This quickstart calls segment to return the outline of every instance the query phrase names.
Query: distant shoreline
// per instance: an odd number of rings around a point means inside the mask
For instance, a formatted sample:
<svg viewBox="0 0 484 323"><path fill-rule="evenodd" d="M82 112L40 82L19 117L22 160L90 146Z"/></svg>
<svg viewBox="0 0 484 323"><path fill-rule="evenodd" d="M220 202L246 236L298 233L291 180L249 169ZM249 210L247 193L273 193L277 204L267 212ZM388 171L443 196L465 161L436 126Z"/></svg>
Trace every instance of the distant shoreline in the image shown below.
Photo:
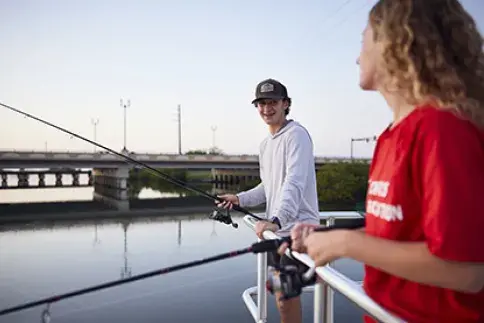
<svg viewBox="0 0 484 323"><path fill-rule="evenodd" d="M0 203L0 224L13 223L25 223L39 221L86 220L97 220L145 217L185 216L193 214L201 214L205 213L209 215L215 206L213 202L197 197L188 197L184 198L167 198L157 199L135 200L130 201L130 209L125 211L120 211L112 208L99 201L73 201L18 203ZM264 206L250 210L256 212L264 212ZM242 214L243 213L233 211L233 216Z"/></svg>
<svg viewBox="0 0 484 323"><path fill-rule="evenodd" d="M141 199L143 200L136 199L130 200L130 209L125 211L116 210L100 201L91 200L79 201L40 202L24 203L0 203L0 225L8 223L24 223L44 221L71 221L116 219L146 217L154 217L187 216L198 214L205 214L208 216L214 209L215 203L201 196L188 196L184 197ZM320 202L320 211L355 211L355 205L349 205L344 203L338 204L326 204ZM257 214L265 211L265 204L248 210ZM233 211L231 215L236 216L243 215L242 213Z"/></svg>
<svg viewBox="0 0 484 323"><path fill-rule="evenodd" d="M127 218L134 218L138 216L143 217L151 217L185 215L192 213L207 213L208 216L213 207L203 206L196 206L194 207L176 207L153 209L132 209L127 211L109 210L77 211L66 212L36 213L3 214L0 215L0 224L11 223L24 223L36 221L47 221L70 220L82 220L97 219L101 220Z"/></svg>

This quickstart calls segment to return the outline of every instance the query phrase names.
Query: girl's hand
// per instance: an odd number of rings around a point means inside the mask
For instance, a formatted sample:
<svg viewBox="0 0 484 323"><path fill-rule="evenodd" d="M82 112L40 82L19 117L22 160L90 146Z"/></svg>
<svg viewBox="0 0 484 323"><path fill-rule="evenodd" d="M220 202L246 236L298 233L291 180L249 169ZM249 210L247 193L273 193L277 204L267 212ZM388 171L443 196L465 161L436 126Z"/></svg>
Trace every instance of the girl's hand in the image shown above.
<svg viewBox="0 0 484 323"><path fill-rule="evenodd" d="M337 259L345 256L348 237L351 233L349 230L331 230L333 231L319 232L314 232L305 238L303 242L306 252L313 260L316 266L323 266Z"/></svg>

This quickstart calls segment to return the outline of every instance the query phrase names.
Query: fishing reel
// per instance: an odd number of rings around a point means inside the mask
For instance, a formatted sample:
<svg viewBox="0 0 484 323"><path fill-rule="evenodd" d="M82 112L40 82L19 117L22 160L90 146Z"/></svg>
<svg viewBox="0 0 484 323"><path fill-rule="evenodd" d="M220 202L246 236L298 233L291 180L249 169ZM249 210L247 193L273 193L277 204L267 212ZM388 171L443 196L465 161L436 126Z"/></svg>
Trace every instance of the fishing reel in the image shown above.
<svg viewBox="0 0 484 323"><path fill-rule="evenodd" d="M238 228L238 224L234 222L233 221L230 214L229 209L215 207L209 217L212 221L213 220L229 225L231 225L235 228L237 229Z"/></svg>
<svg viewBox="0 0 484 323"><path fill-rule="evenodd" d="M271 268L271 274L266 282L266 288L271 294L275 294L277 292L281 294L280 300L286 300L297 297L301 294L304 287L312 285L316 283L316 278L314 268L309 269L307 272L301 272L300 268L293 265L284 265L286 266L277 265ZM276 269L279 273L277 274L273 273Z"/></svg>

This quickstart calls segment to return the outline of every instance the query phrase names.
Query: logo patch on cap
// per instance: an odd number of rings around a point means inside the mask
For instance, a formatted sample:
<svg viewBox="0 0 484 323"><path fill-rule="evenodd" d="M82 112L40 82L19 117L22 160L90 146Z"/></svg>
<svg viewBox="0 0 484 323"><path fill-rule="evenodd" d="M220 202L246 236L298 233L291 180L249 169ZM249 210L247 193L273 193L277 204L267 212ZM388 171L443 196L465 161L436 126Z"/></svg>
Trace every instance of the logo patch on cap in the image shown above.
<svg viewBox="0 0 484 323"><path fill-rule="evenodd" d="M274 85L270 83L263 83L265 84L261 85L260 92L262 93L269 92L273 92L274 90Z"/></svg>

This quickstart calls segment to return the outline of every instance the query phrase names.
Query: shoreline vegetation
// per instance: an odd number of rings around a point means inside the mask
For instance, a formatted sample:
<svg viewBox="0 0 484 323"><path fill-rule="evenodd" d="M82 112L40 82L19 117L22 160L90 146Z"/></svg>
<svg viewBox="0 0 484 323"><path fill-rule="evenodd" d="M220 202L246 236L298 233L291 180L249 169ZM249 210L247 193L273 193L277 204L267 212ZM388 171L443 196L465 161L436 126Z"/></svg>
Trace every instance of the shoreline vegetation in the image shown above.
<svg viewBox="0 0 484 323"><path fill-rule="evenodd" d="M317 178L318 198L321 210L332 210L341 209L348 210L363 209L367 191L369 165L357 162L353 163L341 163L326 164L320 167L317 173ZM135 198L143 188L148 188L165 193L170 193L177 194L181 197L196 196L199 194L170 183L162 178L155 175L146 170L142 169L140 170L133 170L130 174L130 197ZM162 172L181 181L185 182L202 190L209 192L213 190L214 184L212 183L210 171L196 171L177 169L158 169ZM223 183L216 185L216 190L220 193L226 192L233 193L250 189L258 184L261 180L254 180L250 181L243 181L239 184L231 185L227 185Z"/></svg>

